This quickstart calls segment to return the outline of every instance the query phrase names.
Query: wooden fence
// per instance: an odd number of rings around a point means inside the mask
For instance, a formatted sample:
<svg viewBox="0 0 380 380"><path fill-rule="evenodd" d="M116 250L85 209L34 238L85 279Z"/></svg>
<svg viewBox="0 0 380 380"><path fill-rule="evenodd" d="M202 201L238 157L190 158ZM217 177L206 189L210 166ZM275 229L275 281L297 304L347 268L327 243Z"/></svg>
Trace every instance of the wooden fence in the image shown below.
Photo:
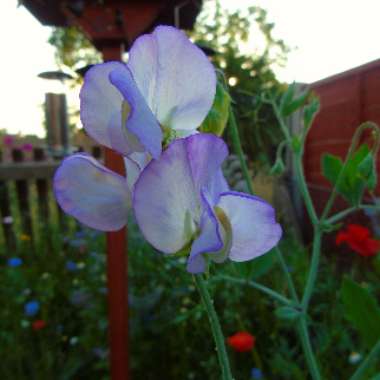
<svg viewBox="0 0 380 380"><path fill-rule="evenodd" d="M57 224L62 227L65 223L65 219L54 198L52 187L52 179L55 171L59 165L61 160L50 156L47 149L36 147L26 150L21 148L4 146L1 152L0 160L0 249L16 249L20 241L33 239L39 229L45 224ZM98 159L102 159L103 151L97 146L93 146L89 153ZM84 151L80 147L77 151Z"/></svg>

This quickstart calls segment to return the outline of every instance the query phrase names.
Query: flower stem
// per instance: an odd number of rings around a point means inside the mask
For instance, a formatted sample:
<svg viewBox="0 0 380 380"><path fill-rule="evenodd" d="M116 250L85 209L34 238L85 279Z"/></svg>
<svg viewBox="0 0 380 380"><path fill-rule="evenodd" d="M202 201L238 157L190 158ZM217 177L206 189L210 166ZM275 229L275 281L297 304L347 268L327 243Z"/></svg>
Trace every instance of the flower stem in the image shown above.
<svg viewBox="0 0 380 380"><path fill-rule="evenodd" d="M222 275L217 277L220 279L226 281L232 282L237 284L246 285L258 290L267 295L280 302L290 306L294 306L292 301L273 290L265 286L260 284L253 281L241 279L226 275Z"/></svg>
<svg viewBox="0 0 380 380"><path fill-rule="evenodd" d="M306 209L313 225L316 225L318 222L318 218L308 189L303 169L302 160L302 152L297 152L299 153L295 153L295 167L296 177L302 197L303 197Z"/></svg>
<svg viewBox="0 0 380 380"><path fill-rule="evenodd" d="M309 371L313 379L314 380L320 380L321 378L316 360L313 351L310 340L307 324L305 317L305 315L302 315L299 324L298 328L304 353L305 353L306 359L308 365Z"/></svg>
<svg viewBox="0 0 380 380"><path fill-rule="evenodd" d="M290 293L294 301L298 303L299 299L295 288L294 283L290 274L284 258L282 252L278 246L276 246L275 249L278 259L284 273L288 286Z"/></svg>
<svg viewBox="0 0 380 380"><path fill-rule="evenodd" d="M207 313L209 320L216 347L219 363L221 369L222 375L222 380L233 380L228 357L225 345L225 340L221 328L217 314L213 305L213 300L212 300L208 291L207 286L202 274L198 274L193 276L196 285L200 294L202 301Z"/></svg>
<svg viewBox="0 0 380 380"><path fill-rule="evenodd" d="M238 156L245 181L247 185L249 193L253 195L253 189L251 176L250 176L242 147L241 142L239 135L239 132L234 114L232 107L230 107L229 118L229 125L230 127L232 140L235 152Z"/></svg>
<svg viewBox="0 0 380 380"><path fill-rule="evenodd" d="M321 241L323 233L318 226L314 226L314 236L312 252L311 266L307 280L302 301L302 305L304 312L306 312L314 289L318 271L320 258L321 248Z"/></svg>
<svg viewBox="0 0 380 380"><path fill-rule="evenodd" d="M363 376L368 368L376 357L380 355L380 339L374 346L368 355L357 369L350 379L351 380L359 380L363 378Z"/></svg>
<svg viewBox="0 0 380 380"><path fill-rule="evenodd" d="M362 204L356 207L351 207L339 212L325 220L325 223L329 224L333 224L338 222L345 217L350 214L356 211L361 210L372 210L379 211L379 206L377 205Z"/></svg>

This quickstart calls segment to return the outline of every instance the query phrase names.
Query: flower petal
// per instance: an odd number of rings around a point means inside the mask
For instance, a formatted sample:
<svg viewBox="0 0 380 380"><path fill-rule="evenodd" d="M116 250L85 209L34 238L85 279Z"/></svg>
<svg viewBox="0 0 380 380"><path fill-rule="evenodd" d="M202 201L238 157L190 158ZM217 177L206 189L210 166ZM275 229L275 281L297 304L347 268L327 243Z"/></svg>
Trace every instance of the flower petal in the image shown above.
<svg viewBox="0 0 380 380"><path fill-rule="evenodd" d="M139 89L146 100L149 106L158 119L161 125L178 130L195 130L202 122L211 108L215 94L216 86L216 77L214 68L202 50L195 46L182 31L170 26L158 26L152 34L139 37L131 48L128 64Z"/></svg>
<svg viewBox="0 0 380 380"><path fill-rule="evenodd" d="M151 160L151 156L146 152L140 153L141 152L136 152L124 158L124 161L126 169L128 186L131 191L141 172Z"/></svg>
<svg viewBox="0 0 380 380"><path fill-rule="evenodd" d="M185 139L187 148L188 156L192 171L192 175L197 193L200 194L201 189L206 189L209 195L214 199L222 192L228 190L228 187L221 172L221 166L228 154L228 150L226 145L222 139L212 134L202 134L193 135Z"/></svg>
<svg viewBox="0 0 380 380"><path fill-rule="evenodd" d="M282 229L275 219L275 212L273 207L258 197L236 192L229 192L221 194L218 205L225 213L228 218L232 228L232 244L229 256L230 260L239 262L250 260L265 253L275 246L276 246L282 235Z"/></svg>
<svg viewBox="0 0 380 380"><path fill-rule="evenodd" d="M187 155L185 138L174 141L162 154L159 160L152 160L146 167L141 174L135 185L133 203L136 219L141 230L147 241L159 250L165 253L175 253L185 246L190 240L195 230L194 221L200 219L199 203L192 179L191 170Z"/></svg>
<svg viewBox="0 0 380 380"><path fill-rule="evenodd" d="M194 274L204 272L205 268L205 260L201 254L212 254L213 252L217 252L223 248L223 241L218 220L210 204L207 200L204 194L202 194L203 213L202 214L200 226L200 234L194 241L192 245L190 255L187 264L187 269L189 272Z"/></svg>
<svg viewBox="0 0 380 380"><path fill-rule="evenodd" d="M123 68L117 68L109 73L109 77L112 84L120 91L130 108L126 123L126 127L128 131L137 137L139 141L152 156L157 159L161 153L162 133L161 128L156 118L153 114L139 90L135 82L129 69L125 67Z"/></svg>
<svg viewBox="0 0 380 380"><path fill-rule="evenodd" d="M114 231L118 230L126 224L128 211L130 207L130 193L127 186L125 178L111 171L100 164L94 159L84 154L76 154L65 159L57 170L54 177L54 190L56 199L63 210L88 226L103 231Z"/></svg>
<svg viewBox="0 0 380 380"><path fill-rule="evenodd" d="M82 123L87 133L99 143L117 151L122 154L126 155L136 151L143 151L143 148L134 135L128 132L122 124L122 108L123 98L119 91L112 84L109 79L109 73L116 69L123 71L128 72L126 65L120 62L107 62L107 63L95 65L85 75L84 83L80 92L80 114Z"/></svg>

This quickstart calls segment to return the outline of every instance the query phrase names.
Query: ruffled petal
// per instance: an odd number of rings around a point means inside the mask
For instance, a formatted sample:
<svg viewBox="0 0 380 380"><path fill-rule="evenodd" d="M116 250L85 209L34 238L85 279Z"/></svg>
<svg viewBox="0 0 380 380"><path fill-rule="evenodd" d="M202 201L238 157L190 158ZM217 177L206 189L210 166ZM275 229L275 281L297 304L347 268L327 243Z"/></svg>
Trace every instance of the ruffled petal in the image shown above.
<svg viewBox="0 0 380 380"><path fill-rule="evenodd" d="M193 183L190 166L187 155L186 140L180 139L173 142L162 154L158 160L152 160L146 167L141 174L135 185L133 200L133 205L137 222L146 240L159 250L165 253L175 253L189 243L195 231L195 224L200 218L200 204Z"/></svg>
<svg viewBox="0 0 380 380"><path fill-rule="evenodd" d="M84 83L80 92L80 115L83 126L88 134L99 143L117 151L122 154L126 155L136 151L143 151L144 149L135 136L129 133L122 124L122 108L123 98L119 91L112 84L109 79L109 73L116 69L120 71L128 72L126 65L120 62L107 62L107 63L95 65L85 75Z"/></svg>
<svg viewBox="0 0 380 380"><path fill-rule="evenodd" d="M95 229L103 231L115 231L120 229L126 224L127 218L127 214L131 204L130 193L127 186L125 178L111 171L100 164L96 160L89 156L82 154L76 154L65 159L57 170L54 177L54 190L56 199L63 210L77 219L84 224Z"/></svg>
<svg viewBox="0 0 380 380"><path fill-rule="evenodd" d="M185 139L187 148L188 156L192 171L192 175L197 193L199 194L201 189L205 189L212 197L214 199L222 192L227 190L228 188L221 171L221 166L228 154L228 150L226 145L222 139L212 134L202 134L193 135Z"/></svg>
<svg viewBox="0 0 380 380"><path fill-rule="evenodd" d="M220 251L223 247L223 242L221 232L221 228L216 215L205 195L202 192L202 199L203 211L200 226L200 234L194 241L192 245L190 255L187 264L187 271L194 274L204 272L205 268L205 260L202 254L208 254L212 257L212 253Z"/></svg>
<svg viewBox="0 0 380 380"><path fill-rule="evenodd" d="M265 253L275 246L276 246L282 235L282 231L281 227L276 221L273 207L260 198L237 192L229 192L221 194L219 202L217 206L223 210L230 222L232 229L232 244L229 257L232 261L240 262L250 260Z"/></svg>
<svg viewBox="0 0 380 380"><path fill-rule="evenodd" d="M182 31L170 26L158 26L152 34L142 36L138 38L131 48L128 64L139 89L151 109L158 119L161 125L178 130L195 130L202 122L211 108L215 94L216 86L216 77L214 68L202 50L195 46Z"/></svg>
<svg viewBox="0 0 380 380"><path fill-rule="evenodd" d="M111 82L120 92L123 96L129 107L129 113L126 122L126 127L129 132L137 137L139 142L149 152L150 152L153 158L158 158L161 153L162 133L161 128L156 118L147 104L144 98L141 94L135 82L129 69L125 67L123 68L117 68L109 73L109 77Z"/></svg>

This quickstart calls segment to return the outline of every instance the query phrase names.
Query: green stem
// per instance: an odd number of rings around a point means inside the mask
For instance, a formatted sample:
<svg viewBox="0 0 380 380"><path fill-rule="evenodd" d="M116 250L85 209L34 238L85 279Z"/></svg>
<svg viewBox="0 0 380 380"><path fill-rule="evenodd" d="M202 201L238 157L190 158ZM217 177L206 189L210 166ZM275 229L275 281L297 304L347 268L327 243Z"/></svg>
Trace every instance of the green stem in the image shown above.
<svg viewBox="0 0 380 380"><path fill-rule="evenodd" d="M310 373L312 376L313 380L320 380L321 378L313 350L311 344L306 320L307 314L307 310L316 281L319 264L322 233L319 226L320 222L316 213L307 185L304 173L302 160L303 156L303 146L306 136L305 134L300 141L301 147L293 147L295 159L295 173L297 182L309 216L314 228L314 236L312 256L311 266L308 277L302 301L303 314L299 322L298 329L300 334L302 346L306 357ZM275 114L288 143L292 145L292 139L286 124L275 101L272 103ZM294 299L299 301L294 286L291 288L292 281L287 269L285 262L280 253L279 259L287 278L290 290Z"/></svg>
<svg viewBox="0 0 380 380"><path fill-rule="evenodd" d="M336 214L325 220L325 223L329 224L333 224L338 222L345 217L350 214L358 210L371 210L380 211L380 207L377 205L369 205L363 204L356 207L352 207L344 210Z"/></svg>
<svg viewBox="0 0 380 380"><path fill-rule="evenodd" d="M286 139L290 144L291 141L291 137L288 126L286 124L282 116L279 108L275 100L273 98L270 102L274 111L275 115L277 119L281 129Z"/></svg>
<svg viewBox="0 0 380 380"><path fill-rule="evenodd" d="M357 369L350 379L351 380L359 380L364 377L363 376L368 368L376 357L380 354L380 340L379 340L372 349L368 355L365 359Z"/></svg>
<svg viewBox="0 0 380 380"><path fill-rule="evenodd" d="M232 107L230 107L229 118L229 125L230 127L232 140L235 152L238 156L245 180L250 194L253 194L253 189L251 177L249 173L248 167L245 159L239 135L239 132L234 114Z"/></svg>
<svg viewBox="0 0 380 380"><path fill-rule="evenodd" d="M311 265L305 288L303 297L302 301L302 305L304 312L306 312L309 304L312 293L314 289L318 271L321 249L321 240L323 234L319 226L314 226L314 236L312 252L312 256Z"/></svg>
<svg viewBox="0 0 380 380"><path fill-rule="evenodd" d="M299 332L304 353L305 353L306 359L310 373L313 379L314 380L320 380L321 378L318 367L312 348L308 331L307 323L304 315L300 317L299 326Z"/></svg>
<svg viewBox="0 0 380 380"><path fill-rule="evenodd" d="M241 279L226 275L221 275L216 278L217 279L224 280L238 284L242 285L246 285L251 287L262 292L276 300L287 305L292 306L293 306L293 302L292 301L273 290L267 287L252 281Z"/></svg>
<svg viewBox="0 0 380 380"><path fill-rule="evenodd" d="M295 288L294 283L290 274L284 258L282 252L279 248L278 245L275 249L278 259L279 262L284 273L286 280L287 281L289 290L294 301L299 302L299 299Z"/></svg>
<svg viewBox="0 0 380 380"><path fill-rule="evenodd" d="M303 169L302 160L302 155L299 151L299 153L295 153L295 167L297 183L298 183L301 194L304 200L305 206L311 221L314 226L318 223L318 219L311 197L307 185Z"/></svg>
<svg viewBox="0 0 380 380"><path fill-rule="evenodd" d="M207 289L206 281L204 279L202 274L198 274L193 276L196 285L200 294L202 301L207 313L215 343L223 380L233 380L228 357L225 345L225 340L221 328L217 314L213 305L213 302Z"/></svg>
<svg viewBox="0 0 380 380"><path fill-rule="evenodd" d="M345 217L354 212L358 210L358 208L356 207L352 207L347 209L346 209L332 216L324 221L324 223L332 225L333 224L338 222Z"/></svg>

